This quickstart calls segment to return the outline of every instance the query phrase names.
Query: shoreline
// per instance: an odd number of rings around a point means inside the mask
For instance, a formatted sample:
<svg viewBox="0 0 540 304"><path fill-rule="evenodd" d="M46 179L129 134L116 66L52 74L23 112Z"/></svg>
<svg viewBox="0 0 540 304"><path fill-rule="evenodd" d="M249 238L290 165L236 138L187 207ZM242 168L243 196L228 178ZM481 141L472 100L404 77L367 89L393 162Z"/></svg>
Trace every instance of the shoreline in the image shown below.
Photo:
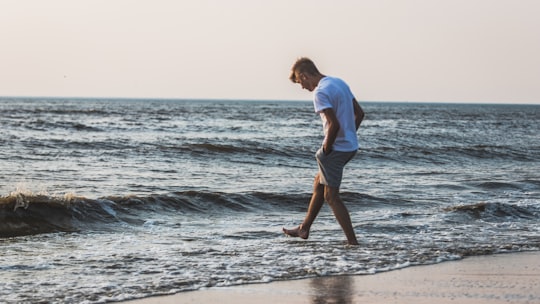
<svg viewBox="0 0 540 304"><path fill-rule="evenodd" d="M466 257L460 260L428 265L413 266L401 269L378 273L373 275L350 275L321 277L265 283L250 284L227 287L215 287L193 291L182 292L172 295L150 297L119 302L129 304L209 303L303 303L438 303L442 304L447 303L540 303L540 250L514 253L504 253L492 255Z"/></svg>

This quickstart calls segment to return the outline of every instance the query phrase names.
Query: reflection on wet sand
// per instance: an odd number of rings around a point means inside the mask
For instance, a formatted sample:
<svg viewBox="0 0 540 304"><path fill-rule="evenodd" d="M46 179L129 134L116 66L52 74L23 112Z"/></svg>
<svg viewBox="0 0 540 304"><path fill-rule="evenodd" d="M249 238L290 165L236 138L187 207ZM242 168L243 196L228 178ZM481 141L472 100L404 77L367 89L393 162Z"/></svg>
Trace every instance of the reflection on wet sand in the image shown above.
<svg viewBox="0 0 540 304"><path fill-rule="evenodd" d="M313 295L312 300L312 304L333 303L342 303L344 304L353 303L354 287L351 276L336 276L334 277L323 277L315 278L310 281L310 287Z"/></svg>

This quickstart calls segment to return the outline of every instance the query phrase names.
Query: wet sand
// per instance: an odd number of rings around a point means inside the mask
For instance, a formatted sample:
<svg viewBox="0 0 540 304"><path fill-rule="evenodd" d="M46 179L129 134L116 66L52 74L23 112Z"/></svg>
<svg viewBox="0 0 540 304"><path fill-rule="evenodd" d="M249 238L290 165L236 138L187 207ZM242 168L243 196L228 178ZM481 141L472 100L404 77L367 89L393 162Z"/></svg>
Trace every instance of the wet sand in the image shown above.
<svg viewBox="0 0 540 304"><path fill-rule="evenodd" d="M373 275L324 277L229 287L218 287L166 296L151 297L138 300L123 302L134 304L209 303L273 303L391 303L436 303L440 304L451 303L458 304L476 303L540 303L540 252L524 252L518 253L493 255L489 256L469 257L459 261L446 262L433 265L410 267L404 269L380 273Z"/></svg>

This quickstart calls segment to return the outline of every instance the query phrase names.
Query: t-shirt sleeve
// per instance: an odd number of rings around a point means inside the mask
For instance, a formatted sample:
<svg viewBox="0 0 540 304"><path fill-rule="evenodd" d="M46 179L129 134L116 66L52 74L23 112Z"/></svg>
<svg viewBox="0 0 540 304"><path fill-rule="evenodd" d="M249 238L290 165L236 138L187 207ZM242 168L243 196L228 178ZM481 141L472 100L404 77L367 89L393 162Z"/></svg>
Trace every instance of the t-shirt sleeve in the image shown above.
<svg viewBox="0 0 540 304"><path fill-rule="evenodd" d="M324 93L319 91L320 92L315 93L314 96L314 104L315 112L319 113L323 111L324 109L331 108L333 107L327 94Z"/></svg>

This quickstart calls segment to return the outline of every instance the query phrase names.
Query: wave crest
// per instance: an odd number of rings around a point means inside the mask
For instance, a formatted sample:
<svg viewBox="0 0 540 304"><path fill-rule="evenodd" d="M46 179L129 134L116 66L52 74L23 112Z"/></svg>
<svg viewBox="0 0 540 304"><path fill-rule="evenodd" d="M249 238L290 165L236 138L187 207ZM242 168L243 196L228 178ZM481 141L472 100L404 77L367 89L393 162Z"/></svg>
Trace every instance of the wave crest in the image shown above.
<svg viewBox="0 0 540 304"><path fill-rule="evenodd" d="M148 213L164 213L171 212L187 214L192 213L205 213L211 216L219 216L226 213L235 212L259 212L279 209L304 208L309 198L309 194L290 195L265 193L229 193L194 191L185 191L164 195L134 196L112 196L94 199L67 194L62 197L18 192L5 197L0 197L0 237L9 237L56 232L73 232L91 229L118 229L118 223L126 223L132 225L143 225L146 220Z"/></svg>

